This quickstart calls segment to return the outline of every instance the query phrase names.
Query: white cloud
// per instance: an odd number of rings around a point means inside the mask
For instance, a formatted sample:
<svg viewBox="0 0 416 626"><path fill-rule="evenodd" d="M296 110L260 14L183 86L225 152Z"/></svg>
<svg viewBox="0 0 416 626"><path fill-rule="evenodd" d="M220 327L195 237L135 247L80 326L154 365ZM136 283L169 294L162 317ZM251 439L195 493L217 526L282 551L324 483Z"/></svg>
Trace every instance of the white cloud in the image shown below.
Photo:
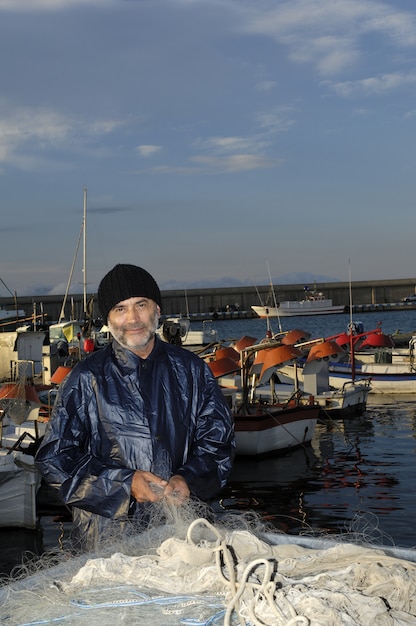
<svg viewBox="0 0 416 626"><path fill-rule="evenodd" d="M217 168L227 171L238 171L273 167L280 162L267 156L267 152L272 148L275 134L287 131L293 126L294 120L288 118L288 114L294 110L288 107L278 107L269 111L256 114L255 118L256 132L247 136L212 136L204 140L200 139L194 143L198 148L211 153L208 157L201 155L193 157L193 161L211 168ZM229 155L224 158L223 155Z"/></svg>
<svg viewBox="0 0 416 626"><path fill-rule="evenodd" d="M289 116L293 114L294 109L293 108L281 106L282 107L277 107L269 111L257 114L256 117L257 122L262 130L274 134L287 131L296 123Z"/></svg>
<svg viewBox="0 0 416 626"><path fill-rule="evenodd" d="M161 146L151 145L138 145L137 150L141 156L146 157L146 158L153 155L157 153L161 150Z"/></svg>
<svg viewBox="0 0 416 626"><path fill-rule="evenodd" d="M163 174L183 175L190 176L200 174L236 173L244 171L275 168L281 166L282 160L270 158L262 155L240 153L227 156L219 155L197 155L190 158L190 160L194 165L187 166L169 165L159 165L146 170L147 173L158 174Z"/></svg>
<svg viewBox="0 0 416 626"><path fill-rule="evenodd" d="M277 167L280 163L279 161L262 156L250 154L235 154L227 157L205 156L196 156L192 158L192 161L208 167L212 170L223 172L237 172L260 169Z"/></svg>
<svg viewBox="0 0 416 626"><path fill-rule="evenodd" d="M91 138L108 135L121 126L121 122L114 120L96 120L92 121L75 119L48 108L11 107L3 102L0 105L0 162L4 163L9 162L23 169L32 169L40 159L31 157L28 153L28 149L34 145L39 155L48 149L57 149L63 146L74 146L84 144ZM25 152L20 155L18 154L25 146Z"/></svg>
<svg viewBox="0 0 416 626"><path fill-rule="evenodd" d="M358 95L379 95L400 89L416 83L416 73L391 73L373 77L369 77L361 80L340 82L331 84L327 83L329 87L339 95L346 97Z"/></svg>
<svg viewBox="0 0 416 626"><path fill-rule="evenodd" d="M203 149L213 150L219 153L240 152L244 150L256 151L264 146L263 144L259 145L258 140L254 138L244 137L236 137L227 136L223 137L210 137L199 144Z"/></svg>
<svg viewBox="0 0 416 626"><path fill-rule="evenodd" d="M313 64L321 75L333 75L358 64L365 53L365 36L382 35L388 39L390 43L399 47L416 45L416 19L414 13L401 10L383 1L340 0L289 0L274 5L259 3L247 5L240 13L240 29L246 33L271 37L279 44L285 46L288 50L289 58L298 63Z"/></svg>
<svg viewBox="0 0 416 626"><path fill-rule="evenodd" d="M101 7L114 5L114 0L0 0L0 11L8 11L19 12L28 11L32 12L37 11L56 11L88 6L96 6Z"/></svg>

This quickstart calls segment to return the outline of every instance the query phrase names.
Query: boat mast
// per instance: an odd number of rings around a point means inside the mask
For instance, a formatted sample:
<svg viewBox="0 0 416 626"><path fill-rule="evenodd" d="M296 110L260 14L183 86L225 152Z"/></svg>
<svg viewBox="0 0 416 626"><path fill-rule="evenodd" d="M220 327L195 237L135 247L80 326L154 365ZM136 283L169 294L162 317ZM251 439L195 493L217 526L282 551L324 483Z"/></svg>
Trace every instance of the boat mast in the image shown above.
<svg viewBox="0 0 416 626"><path fill-rule="evenodd" d="M59 324L65 317L65 309L68 296L70 287L72 282L72 278L77 257L82 233L83 229L82 225L81 228L78 239L75 252L73 259L69 277L64 298L62 305L61 310L58 321ZM72 314L71 317L72 319Z"/></svg>
<svg viewBox="0 0 416 626"><path fill-rule="evenodd" d="M353 310L352 291L351 268L351 263L349 258L349 292L350 324L349 335L350 345L350 349L351 371L351 376L353 382L355 379L355 355L354 351L353 330Z"/></svg>
<svg viewBox="0 0 416 626"><path fill-rule="evenodd" d="M86 225L87 203L87 190L88 189L84 188L84 204L83 227L83 302L84 307L83 309L84 313L84 317L86 320L87 312L87 277L86 254Z"/></svg>
<svg viewBox="0 0 416 626"><path fill-rule="evenodd" d="M187 318L190 318L189 306L188 301L187 290L185 287L185 298L186 310L186 314Z"/></svg>
<svg viewBox="0 0 416 626"><path fill-rule="evenodd" d="M276 297L272 280L271 275L270 269L268 261L266 261L266 263L268 271L270 286L273 297L273 303L276 311L279 328L279 331L281 334L282 330L281 322L280 318L277 304Z"/></svg>
<svg viewBox="0 0 416 626"><path fill-rule="evenodd" d="M59 316L58 323L60 323L65 317L65 309L68 296L72 281L73 274L78 255L79 248L82 236L83 238L83 266L82 270L83 274L83 304L84 318L86 318L87 307L86 278L86 219L87 197L87 191L84 187L84 207L83 220L80 231L73 259L69 277L60 314ZM73 312L71 315L71 320L75 317Z"/></svg>

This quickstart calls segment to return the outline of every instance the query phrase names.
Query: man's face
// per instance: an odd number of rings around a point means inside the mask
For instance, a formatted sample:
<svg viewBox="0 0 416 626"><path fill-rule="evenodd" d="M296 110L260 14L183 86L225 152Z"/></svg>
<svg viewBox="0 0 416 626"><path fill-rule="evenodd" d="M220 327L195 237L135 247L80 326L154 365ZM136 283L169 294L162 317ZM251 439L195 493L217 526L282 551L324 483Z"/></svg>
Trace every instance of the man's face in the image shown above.
<svg viewBox="0 0 416 626"><path fill-rule="evenodd" d="M150 353L153 348L156 330L158 326L160 314L160 308L153 300L142 297L133 297L120 302L109 311L107 324L112 335L122 346L130 350L142 358L146 358Z"/></svg>

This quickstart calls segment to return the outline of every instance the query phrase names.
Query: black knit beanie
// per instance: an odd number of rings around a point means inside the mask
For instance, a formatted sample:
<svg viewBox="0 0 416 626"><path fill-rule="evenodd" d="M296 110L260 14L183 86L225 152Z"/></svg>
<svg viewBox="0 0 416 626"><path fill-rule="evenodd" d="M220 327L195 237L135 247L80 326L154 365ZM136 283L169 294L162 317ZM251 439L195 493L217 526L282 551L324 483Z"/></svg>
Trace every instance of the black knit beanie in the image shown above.
<svg viewBox="0 0 416 626"><path fill-rule="evenodd" d="M104 321L106 324L109 311L117 304L122 301L134 297L144 297L154 300L161 308L161 294L158 286L153 277L144 268L129 264L118 264L112 270L107 273L101 281L98 290L98 304L99 310Z"/></svg>

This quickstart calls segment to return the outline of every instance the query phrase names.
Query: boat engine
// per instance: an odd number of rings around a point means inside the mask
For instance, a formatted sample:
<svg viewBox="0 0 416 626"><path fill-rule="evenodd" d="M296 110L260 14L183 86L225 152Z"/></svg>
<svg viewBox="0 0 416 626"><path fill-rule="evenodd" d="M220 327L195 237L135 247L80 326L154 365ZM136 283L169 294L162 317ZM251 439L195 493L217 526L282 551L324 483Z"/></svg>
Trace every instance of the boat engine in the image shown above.
<svg viewBox="0 0 416 626"><path fill-rule="evenodd" d="M181 329L181 324L174 320L166 320L163 324L162 330L163 336L166 342L176 345L182 345L181 334L182 336Z"/></svg>

